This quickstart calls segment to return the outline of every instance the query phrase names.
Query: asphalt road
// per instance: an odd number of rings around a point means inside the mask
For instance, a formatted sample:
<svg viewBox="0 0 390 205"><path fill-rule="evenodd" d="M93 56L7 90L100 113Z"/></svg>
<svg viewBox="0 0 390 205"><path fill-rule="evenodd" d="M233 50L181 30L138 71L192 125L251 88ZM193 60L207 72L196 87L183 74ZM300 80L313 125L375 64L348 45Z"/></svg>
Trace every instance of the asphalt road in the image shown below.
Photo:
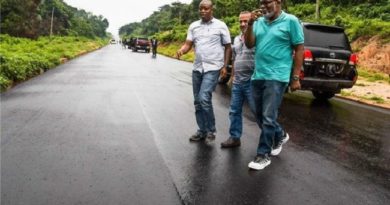
<svg viewBox="0 0 390 205"><path fill-rule="evenodd" d="M315 101L308 93L300 92L286 95L281 110L280 121L291 136L279 157L273 157L271 165L262 171L250 171L246 165L254 158L260 131L249 112L245 108L244 129L241 147L234 149L221 149L219 144L228 137L228 121L229 99L227 86L218 86L213 98L217 128L217 139L212 143L190 143L187 138L196 131L191 82L192 64L160 56L153 60L151 54L137 53L122 49L119 45L110 45L102 49L75 59L17 86L1 95L1 205L28 204L36 205L71 204L169 204L352 204L387 204L390 200L390 111L366 106L343 100L335 99L325 103Z"/></svg>

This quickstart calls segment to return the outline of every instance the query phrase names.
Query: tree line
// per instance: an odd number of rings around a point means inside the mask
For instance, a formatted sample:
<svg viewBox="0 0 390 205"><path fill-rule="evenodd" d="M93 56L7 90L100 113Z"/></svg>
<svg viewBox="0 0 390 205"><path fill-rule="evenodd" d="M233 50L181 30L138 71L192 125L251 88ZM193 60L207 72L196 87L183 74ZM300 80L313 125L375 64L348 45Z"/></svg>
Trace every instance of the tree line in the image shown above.
<svg viewBox="0 0 390 205"><path fill-rule="evenodd" d="M381 27L377 22L386 22L390 21L390 16L389 12L390 8L389 0L283 0L283 10L290 12L297 16L303 20L312 22L317 21L321 23L343 26L351 29L351 35L354 39L358 35L370 33L369 30L362 33L355 33L363 31L358 31L357 27L364 25L368 25L375 24L374 32ZM190 4L185 4L178 2L161 6L158 10L140 22L133 22L122 26L119 30L119 35L123 37L142 35L147 36L158 35L166 40L183 40L183 32L185 32L188 25L199 18L198 7L201 0L193 0ZM240 12L245 10L251 11L258 7L259 0L213 0L214 6L214 16L225 21L233 33L239 32L239 28L237 24L237 17ZM316 4L319 5L317 13L316 17ZM373 24L372 19L377 19ZM350 23L352 21L358 23Z"/></svg>
<svg viewBox="0 0 390 205"><path fill-rule="evenodd" d="M103 38L107 36L106 31L109 25L108 20L101 15L97 16L91 13L81 9L81 10L68 5L62 0L0 0L1 10L1 17L0 28L1 34L6 34L17 37L25 37L35 39L41 36L56 35L68 36L66 35L82 36L90 38L99 37Z"/></svg>

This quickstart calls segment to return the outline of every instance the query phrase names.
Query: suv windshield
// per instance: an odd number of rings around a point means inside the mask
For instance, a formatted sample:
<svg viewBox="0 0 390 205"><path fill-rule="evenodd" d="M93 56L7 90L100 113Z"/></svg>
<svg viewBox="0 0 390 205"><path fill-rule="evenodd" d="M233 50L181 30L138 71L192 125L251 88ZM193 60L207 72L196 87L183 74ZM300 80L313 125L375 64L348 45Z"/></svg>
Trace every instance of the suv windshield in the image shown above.
<svg viewBox="0 0 390 205"><path fill-rule="evenodd" d="M305 43L305 46L311 46L327 48L332 49L342 49L351 50L347 37L344 33L343 29L335 27L322 26L318 25L306 25L302 28L304 28Z"/></svg>

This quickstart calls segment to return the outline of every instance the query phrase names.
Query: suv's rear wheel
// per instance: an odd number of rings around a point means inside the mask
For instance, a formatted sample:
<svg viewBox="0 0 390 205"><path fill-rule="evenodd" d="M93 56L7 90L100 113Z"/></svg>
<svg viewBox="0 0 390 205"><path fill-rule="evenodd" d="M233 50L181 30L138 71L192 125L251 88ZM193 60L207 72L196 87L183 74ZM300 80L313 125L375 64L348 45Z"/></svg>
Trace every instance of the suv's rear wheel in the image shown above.
<svg viewBox="0 0 390 205"><path fill-rule="evenodd" d="M330 91L321 91L313 90L312 93L314 97L320 100L327 100L331 98L335 95L335 93Z"/></svg>

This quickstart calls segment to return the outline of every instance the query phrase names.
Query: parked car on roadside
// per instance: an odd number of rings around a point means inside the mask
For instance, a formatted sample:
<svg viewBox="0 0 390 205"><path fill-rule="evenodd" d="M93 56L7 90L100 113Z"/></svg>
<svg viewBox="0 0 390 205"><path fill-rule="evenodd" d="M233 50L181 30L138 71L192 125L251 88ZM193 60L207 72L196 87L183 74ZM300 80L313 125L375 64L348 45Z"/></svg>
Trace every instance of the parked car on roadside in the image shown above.
<svg viewBox="0 0 390 205"><path fill-rule="evenodd" d="M339 27L310 23L302 23L305 39L304 61L301 73L300 74L300 79L302 90L311 90L316 99L328 99L332 97L337 93L340 93L342 88L351 88L356 82L358 75L356 67L357 63L357 55L353 53L348 39L343 28Z"/></svg>
<svg viewBox="0 0 390 205"><path fill-rule="evenodd" d="M110 42L110 44L116 44L116 43L115 39L111 39Z"/></svg>
<svg viewBox="0 0 390 205"><path fill-rule="evenodd" d="M132 44L133 44L132 47L132 51L135 52L140 51L138 50L143 50L148 53L150 52L150 42L148 38L144 38L138 37L139 38L134 38Z"/></svg>

